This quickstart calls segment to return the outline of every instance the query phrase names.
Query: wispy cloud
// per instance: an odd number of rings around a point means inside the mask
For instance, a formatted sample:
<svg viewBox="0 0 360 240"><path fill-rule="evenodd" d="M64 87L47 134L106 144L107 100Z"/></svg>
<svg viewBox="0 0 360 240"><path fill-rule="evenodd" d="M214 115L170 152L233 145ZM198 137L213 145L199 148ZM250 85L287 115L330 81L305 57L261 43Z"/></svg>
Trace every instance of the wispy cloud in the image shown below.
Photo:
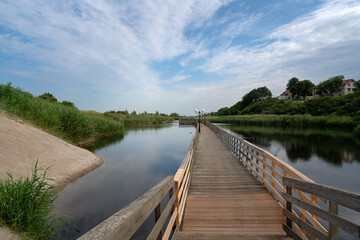
<svg viewBox="0 0 360 240"><path fill-rule="evenodd" d="M124 108L149 111L158 110L168 112L192 113L186 109L195 102L208 109L214 110L225 105L230 105L241 99L243 94L255 87L268 85L275 94L281 92L290 77L309 78L316 82L328 77L339 74L359 79L360 45L360 2L356 0L335 0L323 1L307 11L293 17L288 22L283 15L289 14L283 8L283 3L271 4L261 8L252 2L219 0L185 0L180 2L167 0L148 1L144 0L124 1L45 1L41 0L25 1L1 0L0 5L0 53L1 73L32 81L36 78L38 82L53 81L62 82L64 90L81 88L83 93L89 91L102 97L96 98L83 94L84 100L78 99L80 107L90 104L89 108L103 110ZM278 19L277 26L264 28L269 25L268 19Z"/></svg>

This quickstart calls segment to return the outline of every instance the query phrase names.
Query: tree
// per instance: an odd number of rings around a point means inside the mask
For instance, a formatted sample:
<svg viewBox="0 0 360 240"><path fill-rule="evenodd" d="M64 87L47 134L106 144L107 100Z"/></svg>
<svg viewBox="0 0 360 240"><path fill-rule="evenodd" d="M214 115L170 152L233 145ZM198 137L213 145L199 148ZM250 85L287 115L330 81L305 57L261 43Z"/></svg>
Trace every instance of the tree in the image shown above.
<svg viewBox="0 0 360 240"><path fill-rule="evenodd" d="M288 82L286 90L288 90L293 93L294 87L299 81L299 79L295 77L291 78Z"/></svg>
<svg viewBox="0 0 360 240"><path fill-rule="evenodd" d="M50 102L57 102L57 100L51 93L45 92L45 93L37 97L45 100L46 100Z"/></svg>
<svg viewBox="0 0 360 240"><path fill-rule="evenodd" d="M222 107L224 108L220 108L217 113L218 116L230 115L230 112L228 107Z"/></svg>
<svg viewBox="0 0 360 240"><path fill-rule="evenodd" d="M69 107L75 107L74 103L73 103L69 101L62 101L61 104L66 106Z"/></svg>
<svg viewBox="0 0 360 240"><path fill-rule="evenodd" d="M179 117L181 116L177 113L175 112L173 113L172 113L168 116L173 117Z"/></svg>
<svg viewBox="0 0 360 240"><path fill-rule="evenodd" d="M291 92L294 97L296 95L304 97L309 96L312 94L312 87L315 85L309 80L303 80L298 82L297 82L292 88Z"/></svg>
<svg viewBox="0 0 360 240"><path fill-rule="evenodd" d="M316 91L317 94L321 96L327 95L331 96L332 94L340 91L343 83L344 77L343 75L338 75L340 76L334 76L323 82L321 82Z"/></svg>
<svg viewBox="0 0 360 240"><path fill-rule="evenodd" d="M242 108L244 108L248 106L248 105L252 103L260 100L264 100L272 97L272 94L270 90L265 86L253 90L243 96L242 103Z"/></svg>
<svg viewBox="0 0 360 240"><path fill-rule="evenodd" d="M356 91L360 91L360 80L359 80L355 82Z"/></svg>

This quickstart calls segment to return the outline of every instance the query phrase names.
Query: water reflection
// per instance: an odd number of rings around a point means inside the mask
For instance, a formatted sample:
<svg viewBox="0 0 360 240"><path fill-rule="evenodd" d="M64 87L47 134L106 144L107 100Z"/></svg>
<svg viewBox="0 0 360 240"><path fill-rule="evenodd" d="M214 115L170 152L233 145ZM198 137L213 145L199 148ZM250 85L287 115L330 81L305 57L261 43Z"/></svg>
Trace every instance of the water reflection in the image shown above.
<svg viewBox="0 0 360 240"><path fill-rule="evenodd" d="M247 140L265 149L286 162L288 162L298 170L314 180L321 183L345 189L356 192L360 192L360 141L353 137L352 133L337 130L325 129L311 129L291 128L233 125L219 124L219 126L230 132L234 133Z"/></svg>
<svg viewBox="0 0 360 240"><path fill-rule="evenodd" d="M123 138L111 139L106 146L104 142L100 143L101 149L98 149L94 152L106 162L102 166L73 183L67 186L59 195L54 213L58 215L68 215L72 216L69 226L75 225L79 232L73 231L68 232L63 231L62 236L65 238L74 239L80 236L140 196L165 177L175 173L184 157L192 136L189 132L194 132L193 128L179 128L177 123L173 124L165 124L146 126L132 126L127 132Z"/></svg>
<svg viewBox="0 0 360 240"><path fill-rule="evenodd" d="M360 161L360 141L353 137L352 133L325 129L327 130L317 129L301 129L273 127L246 126L226 125L221 125L225 128L260 146L269 147L275 142L280 143L286 151L287 157L291 162L295 162L299 160L305 161L309 161L314 154L326 162L336 165L341 166L343 162L347 162Z"/></svg>

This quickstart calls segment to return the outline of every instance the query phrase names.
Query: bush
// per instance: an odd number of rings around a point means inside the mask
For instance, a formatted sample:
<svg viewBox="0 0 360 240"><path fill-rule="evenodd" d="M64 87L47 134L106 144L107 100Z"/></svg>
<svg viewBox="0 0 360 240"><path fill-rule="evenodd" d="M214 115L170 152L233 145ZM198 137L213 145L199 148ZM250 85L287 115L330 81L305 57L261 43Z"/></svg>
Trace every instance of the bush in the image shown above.
<svg viewBox="0 0 360 240"><path fill-rule="evenodd" d="M354 134L358 137L360 138L360 124L358 125L357 126L354 130Z"/></svg>
<svg viewBox="0 0 360 240"><path fill-rule="evenodd" d="M39 98L46 100L50 102L57 102L57 100L51 93L47 93L47 92L39 96Z"/></svg>
<svg viewBox="0 0 360 240"><path fill-rule="evenodd" d="M14 180L12 175L8 172L8 179L4 180L0 180L0 223L8 226L20 233L24 233L26 238L39 239L48 239L60 232L55 226L55 223L59 221L64 221L63 217L58 217L49 214L54 207L54 200L57 198L53 196L52 191L55 187L54 185L47 183L50 181L54 181L47 176L48 170L47 168L42 174L39 173L39 169L36 162L31 178L28 177L24 179Z"/></svg>

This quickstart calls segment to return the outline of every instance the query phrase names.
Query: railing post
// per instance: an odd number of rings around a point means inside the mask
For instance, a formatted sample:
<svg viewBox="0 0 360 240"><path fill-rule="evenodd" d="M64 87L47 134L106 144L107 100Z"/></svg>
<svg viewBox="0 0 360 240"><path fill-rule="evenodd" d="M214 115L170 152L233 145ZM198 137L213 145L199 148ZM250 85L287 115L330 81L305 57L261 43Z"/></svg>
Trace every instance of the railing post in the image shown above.
<svg viewBox="0 0 360 240"><path fill-rule="evenodd" d="M259 163L258 158L257 159L256 157L256 164L259 165ZM259 158L259 153L260 152L256 151L256 154ZM259 170L256 166L256 171L259 172Z"/></svg>
<svg viewBox="0 0 360 240"><path fill-rule="evenodd" d="M176 193L175 198L176 198L175 201L175 211L177 212L176 221L176 225L179 229L180 228L179 217L180 212L178 211L180 211L179 206L179 182L177 181L175 181L175 195Z"/></svg>
<svg viewBox="0 0 360 240"><path fill-rule="evenodd" d="M161 200L155 209L155 224L156 224L161 215ZM159 233L158 238L157 236L157 240L163 239L162 238L163 233L162 229Z"/></svg>
<svg viewBox="0 0 360 240"><path fill-rule="evenodd" d="M263 179L267 180L266 179L266 173L265 175L266 169L266 156L263 151ZM265 180L264 183L265 185Z"/></svg>
<svg viewBox="0 0 360 240"><path fill-rule="evenodd" d="M292 213L292 203L290 201L286 201L286 210L290 213ZM292 221L288 218L286 218L286 225L290 228L292 229ZM288 195L292 195L292 188L288 186L286 186L286 192Z"/></svg>
<svg viewBox="0 0 360 240"><path fill-rule="evenodd" d="M329 237L336 240L338 239L338 227L330 222L329 223L330 227L329 232ZM329 203L329 212L333 214L338 215L338 204L335 202L330 200Z"/></svg>
<svg viewBox="0 0 360 240"><path fill-rule="evenodd" d="M275 189L275 185L274 181L275 177L275 164L273 159L271 160L272 164L272 188Z"/></svg>

